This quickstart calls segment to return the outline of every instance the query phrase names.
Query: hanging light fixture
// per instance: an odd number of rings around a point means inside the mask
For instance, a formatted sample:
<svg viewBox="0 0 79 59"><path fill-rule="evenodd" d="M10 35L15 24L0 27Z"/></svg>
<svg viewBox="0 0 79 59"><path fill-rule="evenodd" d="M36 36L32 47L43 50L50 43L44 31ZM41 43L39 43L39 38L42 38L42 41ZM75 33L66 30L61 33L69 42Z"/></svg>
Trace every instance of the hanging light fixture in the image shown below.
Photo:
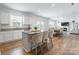
<svg viewBox="0 0 79 59"><path fill-rule="evenodd" d="M72 22L75 23L74 19Z"/></svg>
<svg viewBox="0 0 79 59"><path fill-rule="evenodd" d="M74 5L74 3L71 3L71 5Z"/></svg>

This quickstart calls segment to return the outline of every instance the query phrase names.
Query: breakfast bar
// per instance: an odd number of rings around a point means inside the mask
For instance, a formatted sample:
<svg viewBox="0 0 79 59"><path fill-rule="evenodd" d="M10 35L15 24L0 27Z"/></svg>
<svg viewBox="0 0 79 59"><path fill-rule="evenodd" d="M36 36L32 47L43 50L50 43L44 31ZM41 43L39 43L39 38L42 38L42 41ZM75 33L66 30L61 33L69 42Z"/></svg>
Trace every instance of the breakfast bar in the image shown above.
<svg viewBox="0 0 79 59"><path fill-rule="evenodd" d="M23 33L22 31L22 36L23 40L22 38L23 43L23 47L26 52L28 52L37 47L38 44L42 43L42 33L40 32L34 32L28 31L24 31Z"/></svg>
<svg viewBox="0 0 79 59"><path fill-rule="evenodd" d="M23 48L27 53L32 51L33 52L31 53L36 55L42 53L40 54L44 53L45 50L45 52L48 51L48 49L51 49L49 47L51 43L52 46L52 42L53 41L49 40L48 36L49 32L47 31L39 31L33 32L29 31L25 31L23 32L22 33L22 38L23 44ZM51 31L50 33L52 33ZM52 36L53 36L53 35L52 34ZM49 45L49 43L50 43L50 44Z"/></svg>

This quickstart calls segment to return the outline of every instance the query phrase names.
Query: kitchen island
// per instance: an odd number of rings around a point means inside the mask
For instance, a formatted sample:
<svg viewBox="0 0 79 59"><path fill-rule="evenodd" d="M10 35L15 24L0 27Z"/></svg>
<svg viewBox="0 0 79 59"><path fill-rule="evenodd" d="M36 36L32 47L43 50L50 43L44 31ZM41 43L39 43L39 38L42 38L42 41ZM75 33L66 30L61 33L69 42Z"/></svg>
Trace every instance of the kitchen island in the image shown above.
<svg viewBox="0 0 79 59"><path fill-rule="evenodd" d="M36 45L40 42L42 41L40 39L38 42L38 39L42 38L42 34L40 38L40 36L41 32L33 32L29 31L25 31L23 32L22 33L22 38L23 44L23 48L26 52L30 52L35 46L36 48ZM38 36L39 36L39 37L38 38Z"/></svg>
<svg viewBox="0 0 79 59"><path fill-rule="evenodd" d="M35 31L32 32L32 31L24 31L22 33L23 48L28 53L28 52L31 52L32 50L35 50L36 51L35 49L40 50L42 48L42 50L41 51L43 52L45 49L47 50L47 49L49 50L50 49L53 47L53 42L52 42L52 39L54 34L54 29L52 27L51 30L48 30L48 31L37 31L35 32ZM60 33L60 31L58 33ZM37 46L40 46L40 47ZM40 47L42 47L40 48Z"/></svg>

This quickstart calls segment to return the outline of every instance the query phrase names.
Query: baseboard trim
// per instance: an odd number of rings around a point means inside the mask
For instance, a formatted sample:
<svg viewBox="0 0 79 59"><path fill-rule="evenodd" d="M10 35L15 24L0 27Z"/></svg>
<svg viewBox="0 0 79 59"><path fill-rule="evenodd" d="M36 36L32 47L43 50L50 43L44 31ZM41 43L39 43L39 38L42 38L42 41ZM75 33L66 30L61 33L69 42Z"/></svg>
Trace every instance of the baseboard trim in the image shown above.
<svg viewBox="0 0 79 59"><path fill-rule="evenodd" d="M16 39L14 40L7 41L3 42L0 42L0 45L9 43L17 41L21 41L23 39Z"/></svg>

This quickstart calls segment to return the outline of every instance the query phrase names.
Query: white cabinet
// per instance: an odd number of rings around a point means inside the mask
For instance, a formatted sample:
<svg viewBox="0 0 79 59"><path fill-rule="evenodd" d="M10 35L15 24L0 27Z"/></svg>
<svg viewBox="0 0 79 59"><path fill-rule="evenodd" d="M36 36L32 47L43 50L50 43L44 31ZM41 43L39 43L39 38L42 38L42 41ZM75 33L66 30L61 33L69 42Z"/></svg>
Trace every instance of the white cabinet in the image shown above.
<svg viewBox="0 0 79 59"><path fill-rule="evenodd" d="M18 35L18 31L13 31L13 39L15 40L19 38Z"/></svg>
<svg viewBox="0 0 79 59"><path fill-rule="evenodd" d="M22 36L23 34L23 36L22 40L24 49L26 50L24 51L28 51L27 52L31 50L31 42L29 38L29 35L28 34L23 32Z"/></svg>
<svg viewBox="0 0 79 59"><path fill-rule="evenodd" d="M29 24L30 22L30 18L28 16L24 16L23 24Z"/></svg>
<svg viewBox="0 0 79 59"><path fill-rule="evenodd" d="M22 30L18 30L14 31L13 36L14 41L16 39L22 39Z"/></svg>
<svg viewBox="0 0 79 59"><path fill-rule="evenodd" d="M0 42L13 41L13 40L22 39L22 31L24 30L15 30L17 31L12 31L0 32Z"/></svg>
<svg viewBox="0 0 79 59"><path fill-rule="evenodd" d="M4 36L4 40L7 41L12 41L13 39L13 32L11 31L9 31L5 33Z"/></svg>
<svg viewBox="0 0 79 59"><path fill-rule="evenodd" d="M23 30L20 30L18 33L19 40L20 39L22 39L22 34Z"/></svg>
<svg viewBox="0 0 79 59"><path fill-rule="evenodd" d="M9 32L5 32L4 35L4 40L7 41L9 40Z"/></svg>
<svg viewBox="0 0 79 59"><path fill-rule="evenodd" d="M0 16L0 23L3 24L9 24L10 20L9 22L9 13L1 13Z"/></svg>
<svg viewBox="0 0 79 59"><path fill-rule="evenodd" d="M2 31L0 34L0 42L3 42L4 41L4 37Z"/></svg>
<svg viewBox="0 0 79 59"><path fill-rule="evenodd" d="M6 32L1 32L0 35L0 42L12 41L13 39L13 33L10 31Z"/></svg>

